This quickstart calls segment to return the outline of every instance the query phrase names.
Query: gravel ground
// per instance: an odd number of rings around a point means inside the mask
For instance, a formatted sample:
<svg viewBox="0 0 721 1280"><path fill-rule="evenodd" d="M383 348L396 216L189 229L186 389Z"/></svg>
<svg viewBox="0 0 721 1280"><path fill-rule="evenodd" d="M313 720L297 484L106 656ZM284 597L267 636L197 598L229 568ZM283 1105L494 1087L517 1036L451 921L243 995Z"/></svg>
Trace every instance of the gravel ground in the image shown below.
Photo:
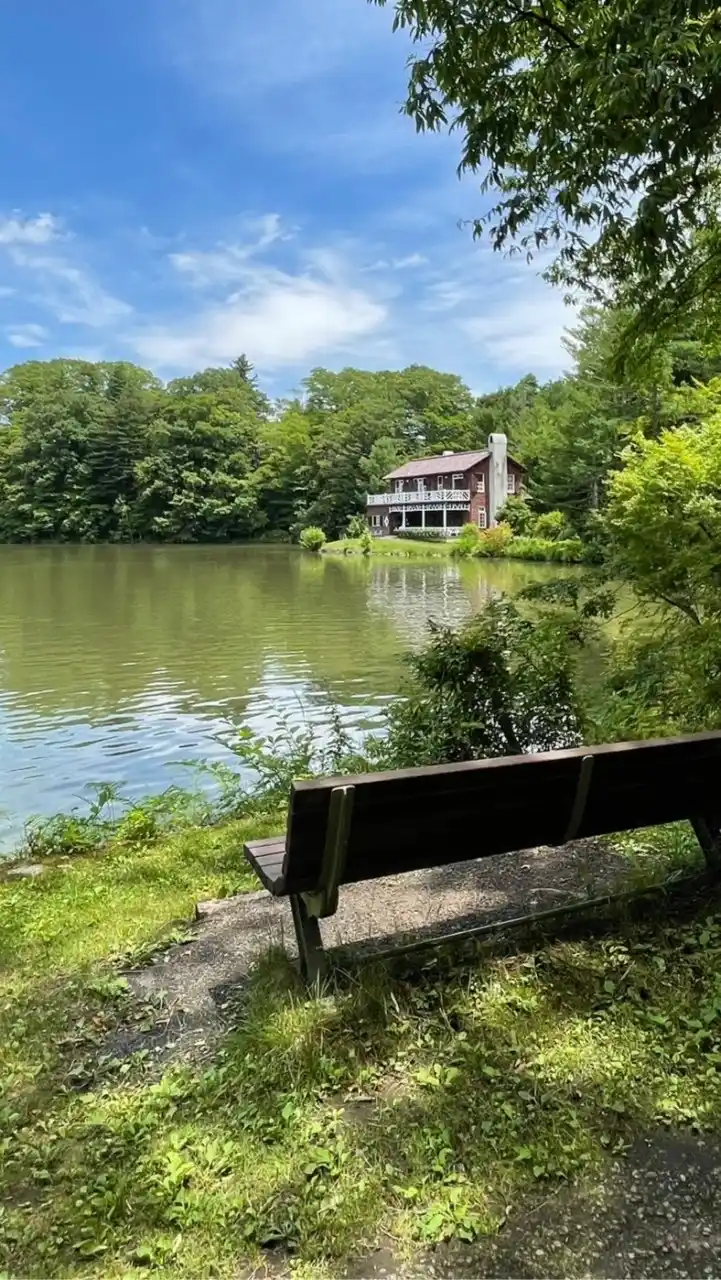
<svg viewBox="0 0 721 1280"><path fill-rule="evenodd" d="M691 1280L721 1276L721 1145L697 1137L656 1132L637 1142L622 1161L610 1163L602 1183L581 1189L570 1189L511 1217L496 1239L463 1246L442 1246L428 1253L411 1268L396 1264L392 1248L386 1245L351 1264L343 1273L343 1280L399 1280L490 1280L501 1277L528 1280L599 1277L605 1280L653 1280L657 1277Z"/></svg>
<svg viewBox="0 0 721 1280"><path fill-rule="evenodd" d="M580 841L555 849L542 848L491 859L474 860L342 888L338 914L320 923L324 944L331 954L339 949L362 954L392 944L551 908L577 898L601 894L616 887L628 864L601 841ZM161 1056L194 1056L210 1049L223 1030L223 1006L246 977L257 957L275 945L297 953L289 904L261 891L198 905L198 919L188 941L158 955L150 966L127 973L132 990L142 999L163 1000L167 1022L149 1046L148 1038L114 1047L114 1052L130 1052L136 1047L154 1048Z"/></svg>
<svg viewBox="0 0 721 1280"><path fill-rule="evenodd" d="M716 1280L721 1274L721 1145L716 1141L658 1131L638 1140L622 1161L610 1161L602 1180L593 1185L565 1190L511 1215L497 1238L466 1244L443 1245L426 1251L409 1266L396 1257L389 1241L338 1270L338 1280L638 1280ZM270 1255L265 1263L240 1275L237 1280L289 1280L293 1273L289 1257Z"/></svg>
<svg viewBox="0 0 721 1280"><path fill-rule="evenodd" d="M553 1277L647 1280L663 1276L683 1280L721 1277L721 1145L714 1141L662 1131L639 1140L623 1160L611 1161L598 1185L568 1188L511 1216L498 1237L468 1245L439 1246L410 1267L396 1258L390 1241L338 1270L338 1280L488 1280L505 1277L532 1280ZM321 923L325 947L361 952L388 943L512 917L617 889L628 864L601 842L578 842L559 849L537 849L493 860L478 860L344 888L338 915ZM289 906L263 891L199 905L198 919L188 941L159 955L150 966L128 973L129 984L140 998L164 1002L165 1016L154 1030L113 1048L114 1053L154 1047L160 1061L209 1054L223 1030L223 1009L261 954L272 944L296 952ZM242 1275L243 1279L292 1277L291 1259L269 1254L266 1264Z"/></svg>

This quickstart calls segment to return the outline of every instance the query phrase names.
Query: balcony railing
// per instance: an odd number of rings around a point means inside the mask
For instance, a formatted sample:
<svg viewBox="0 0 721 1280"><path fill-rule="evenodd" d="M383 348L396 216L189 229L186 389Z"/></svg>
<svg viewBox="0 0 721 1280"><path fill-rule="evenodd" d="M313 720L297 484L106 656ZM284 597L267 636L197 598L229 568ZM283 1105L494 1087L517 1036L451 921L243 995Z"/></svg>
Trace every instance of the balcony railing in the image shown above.
<svg viewBox="0 0 721 1280"><path fill-rule="evenodd" d="M470 503L471 494L469 489L454 489L432 490L418 490L367 495L367 506L381 506L416 505L420 503Z"/></svg>
<svg viewBox="0 0 721 1280"><path fill-rule="evenodd" d="M429 531L441 534L446 538L458 537L465 525L443 527L438 525L431 526L429 525L424 527ZM375 526L370 529L371 534L375 537L380 538L391 535L391 529ZM422 526L414 526L415 532L422 532ZM407 531L412 532L410 525Z"/></svg>

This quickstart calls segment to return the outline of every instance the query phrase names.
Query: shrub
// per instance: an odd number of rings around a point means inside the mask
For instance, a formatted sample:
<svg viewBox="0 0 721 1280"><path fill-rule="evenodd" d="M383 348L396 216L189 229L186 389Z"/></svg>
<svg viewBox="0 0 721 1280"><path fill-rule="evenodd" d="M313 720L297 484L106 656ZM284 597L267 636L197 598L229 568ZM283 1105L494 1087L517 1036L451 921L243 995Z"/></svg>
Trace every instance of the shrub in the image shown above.
<svg viewBox="0 0 721 1280"><path fill-rule="evenodd" d="M368 533L368 525L365 517L360 514L355 514L350 517L347 527L346 536L353 539L363 538L364 534Z"/></svg>
<svg viewBox="0 0 721 1280"><path fill-rule="evenodd" d="M535 516L524 499L517 496L510 496L498 514L498 520L508 525L514 534L520 536L526 536L530 534L534 524Z"/></svg>
<svg viewBox="0 0 721 1280"><path fill-rule="evenodd" d="M467 522L463 526L461 531L455 540L451 549L451 555L457 558L466 558L480 553L478 552L481 536L480 530L473 522Z"/></svg>
<svg viewBox="0 0 721 1280"><path fill-rule="evenodd" d="M403 698L392 704L387 713L388 737L377 746L384 767L436 764L571 746L581 741L585 730L585 716L576 681L578 647L584 643L587 625L576 610L571 617L556 610L529 616L509 599L490 602L475 619L458 630L430 624L430 638L424 649L406 658L413 677Z"/></svg>
<svg viewBox="0 0 721 1280"><path fill-rule="evenodd" d="M515 559L540 562L583 563L586 558L584 546L580 539L572 538L554 541L537 537L515 538L507 544L504 554Z"/></svg>
<svg viewBox="0 0 721 1280"><path fill-rule="evenodd" d="M326 534L321 528L314 526L308 526L301 531L299 538L300 545L305 549L312 552L320 552L326 541Z"/></svg>
<svg viewBox="0 0 721 1280"><path fill-rule="evenodd" d="M443 541L447 540L447 534L441 529L426 529L419 528L413 529L398 530L393 534L398 538L417 541Z"/></svg>
<svg viewBox="0 0 721 1280"><path fill-rule="evenodd" d="M554 544L556 553L554 557L565 563L581 563L585 562L587 558L586 549L582 541L579 538L572 537L559 541Z"/></svg>
<svg viewBox="0 0 721 1280"><path fill-rule="evenodd" d="M366 527L360 537L360 548L362 556L368 556L371 554L373 547L373 539L367 527Z"/></svg>
<svg viewBox="0 0 721 1280"><path fill-rule="evenodd" d="M571 531L566 518L562 512L555 510L540 515L536 518L532 528L526 531L536 537L554 540L568 539Z"/></svg>
<svg viewBox="0 0 721 1280"><path fill-rule="evenodd" d="M509 544L513 541L514 535L508 524L502 523L481 532L476 555L499 556L506 554Z"/></svg>

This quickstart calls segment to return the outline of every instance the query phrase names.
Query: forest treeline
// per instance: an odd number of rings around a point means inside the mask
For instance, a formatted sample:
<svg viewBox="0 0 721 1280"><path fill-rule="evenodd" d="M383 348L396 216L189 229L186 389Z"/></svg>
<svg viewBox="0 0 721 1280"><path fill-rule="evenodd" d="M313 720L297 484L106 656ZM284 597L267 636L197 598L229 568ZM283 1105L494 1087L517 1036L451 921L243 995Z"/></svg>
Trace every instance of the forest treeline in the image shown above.
<svg viewBox="0 0 721 1280"><path fill-rule="evenodd" d="M0 541L217 541L293 535L306 524L320 525L330 537L344 533L350 517L364 510L366 492L381 490L385 473L405 459L425 454L484 447L490 431L505 431L515 452L528 467L530 504L538 511L562 510L576 533L585 536L605 499L607 475L619 467L623 448L639 429L652 438L684 419L677 391L686 384L706 383L721 370L721 359L700 342L684 335L658 345L632 375L617 376L616 337L622 318L612 311L588 310L568 338L569 374L542 385L531 375L494 393L475 396L458 376L415 365L398 372L313 369L297 398L274 402L263 392L248 360L242 356L230 367L212 368L163 384L154 374L130 364L60 359L16 365L0 376Z"/></svg>

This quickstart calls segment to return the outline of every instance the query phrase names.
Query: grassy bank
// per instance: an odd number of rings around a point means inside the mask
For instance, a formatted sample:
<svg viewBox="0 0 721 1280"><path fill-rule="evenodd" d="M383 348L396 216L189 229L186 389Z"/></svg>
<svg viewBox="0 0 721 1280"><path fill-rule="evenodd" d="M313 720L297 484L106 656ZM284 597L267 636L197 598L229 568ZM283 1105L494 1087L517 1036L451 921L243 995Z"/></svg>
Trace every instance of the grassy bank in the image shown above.
<svg viewBox="0 0 721 1280"><path fill-rule="evenodd" d="M370 554L372 558L403 558L407 559L449 557L453 543L452 539L444 542L428 541L416 541L391 537L373 539ZM323 554L338 555L364 555L363 545L361 538L344 538L336 541L328 542L323 548Z"/></svg>
<svg viewBox="0 0 721 1280"><path fill-rule="evenodd" d="M549 539L517 537L493 542L491 538L486 542L482 534L477 547L467 558L506 558L541 563L582 564L585 558L583 543L576 539L553 540ZM417 540L388 537L373 539L370 550L365 552L361 539L346 538L325 544L323 554L356 556L367 554L372 558L394 558L417 559L442 558L457 554L457 542L454 538L446 541Z"/></svg>
<svg viewBox="0 0 721 1280"><path fill-rule="evenodd" d="M341 974L320 999L307 999L284 955L267 955L228 1011L226 1034L211 1061L157 1063L143 1047L128 1056L114 1047L167 1021L169 1010L132 999L122 969L185 935L197 900L257 887L242 863L242 840L277 829L277 815L132 839L113 836L103 851L57 862L37 880L0 882L0 1264L11 1276L103 1276L243 1277L270 1256L274 1272L317 1280L342 1274L345 1259L386 1239L397 1261L442 1241L460 1240L481 1252L499 1224L570 1183L577 1187L601 1179L609 1154L622 1156L633 1137L659 1124L717 1129L721 1119L721 905L712 897L673 920L665 906L654 918L595 939L555 942L514 954L476 946ZM658 837L651 833L624 846L635 864L691 856L686 834Z"/></svg>

